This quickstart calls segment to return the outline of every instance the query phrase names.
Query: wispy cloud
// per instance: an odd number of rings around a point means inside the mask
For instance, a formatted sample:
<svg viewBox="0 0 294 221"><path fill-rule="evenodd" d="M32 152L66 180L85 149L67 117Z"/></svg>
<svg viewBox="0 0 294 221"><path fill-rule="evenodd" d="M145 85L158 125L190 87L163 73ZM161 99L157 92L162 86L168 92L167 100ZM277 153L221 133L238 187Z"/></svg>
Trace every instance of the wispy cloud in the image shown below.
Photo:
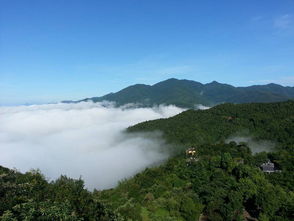
<svg viewBox="0 0 294 221"><path fill-rule="evenodd" d="M272 142L267 140L258 140L248 136L230 136L226 141L226 143L233 141L239 144L245 142L251 150L253 153L257 153L265 151L266 152L268 152L274 150L275 146L275 143Z"/></svg>
<svg viewBox="0 0 294 221"><path fill-rule="evenodd" d="M273 24L274 28L275 28L283 30L288 29L292 27L293 27L293 16L289 14L286 14L282 15L274 19Z"/></svg>
<svg viewBox="0 0 294 221"><path fill-rule="evenodd" d="M292 32L294 29L294 16L291 14L281 14L277 16L268 16L258 15L250 18L250 20L254 25L258 26L258 31L262 30L268 32L269 30L272 34L276 35L285 34L289 34L289 32L290 32L292 36Z"/></svg>
<svg viewBox="0 0 294 221"><path fill-rule="evenodd" d="M259 15L257 16L255 16L251 18L251 21L254 22L258 22L264 19L264 17Z"/></svg>

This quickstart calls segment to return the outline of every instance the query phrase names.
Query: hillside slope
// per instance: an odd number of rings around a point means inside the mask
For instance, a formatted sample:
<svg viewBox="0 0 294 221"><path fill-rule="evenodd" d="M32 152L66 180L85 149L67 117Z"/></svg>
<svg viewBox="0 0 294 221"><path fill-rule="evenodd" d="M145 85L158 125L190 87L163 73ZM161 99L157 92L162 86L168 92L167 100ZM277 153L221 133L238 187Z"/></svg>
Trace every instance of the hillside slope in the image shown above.
<svg viewBox="0 0 294 221"><path fill-rule="evenodd" d="M159 130L163 132L166 139L172 142L185 144L194 143L200 144L207 143L214 143L225 139L231 135L235 135L238 133L245 135L255 136L264 139L268 139L277 142L289 143L294 143L294 101L286 101L288 102L266 103L236 104L222 104L209 109L210 110L189 110L168 119L162 119L145 122L136 125L127 129L131 132L140 131L150 131Z"/></svg>
<svg viewBox="0 0 294 221"><path fill-rule="evenodd" d="M233 220L257 220L289 221L293 219L294 211L294 136L294 101L289 102L262 104L223 104L207 110L199 111L189 110L171 118L144 122L129 128L128 132L136 132L161 130L168 141L184 148L181 152L160 167L149 168L130 179L121 182L117 188L94 193L100 201L127 219L134 220L184 220L193 221L202 219L210 221ZM252 154L247 143L239 144L234 142L224 143L225 138L239 131L246 130L247 135L254 136L256 140L267 139L276 143L276 149L272 152ZM184 150L191 146L196 147L198 161L187 164ZM260 165L269 159L274 163L279 172L267 174L259 169Z"/></svg>

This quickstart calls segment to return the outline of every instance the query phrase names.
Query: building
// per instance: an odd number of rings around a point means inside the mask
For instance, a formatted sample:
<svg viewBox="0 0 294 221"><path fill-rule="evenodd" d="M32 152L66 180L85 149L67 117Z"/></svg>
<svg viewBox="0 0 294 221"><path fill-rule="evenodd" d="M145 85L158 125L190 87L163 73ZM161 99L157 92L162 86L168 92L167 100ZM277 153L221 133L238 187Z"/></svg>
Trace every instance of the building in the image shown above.
<svg viewBox="0 0 294 221"><path fill-rule="evenodd" d="M190 163L196 162L198 161L196 148L188 148L186 151L186 160L187 164L192 164Z"/></svg>
<svg viewBox="0 0 294 221"><path fill-rule="evenodd" d="M276 172L275 168L274 163L273 163L270 161L267 162L262 164L261 167L262 171L266 173L271 173Z"/></svg>
<svg viewBox="0 0 294 221"><path fill-rule="evenodd" d="M194 148L188 148L186 151L186 155L189 156L196 156L196 149Z"/></svg>

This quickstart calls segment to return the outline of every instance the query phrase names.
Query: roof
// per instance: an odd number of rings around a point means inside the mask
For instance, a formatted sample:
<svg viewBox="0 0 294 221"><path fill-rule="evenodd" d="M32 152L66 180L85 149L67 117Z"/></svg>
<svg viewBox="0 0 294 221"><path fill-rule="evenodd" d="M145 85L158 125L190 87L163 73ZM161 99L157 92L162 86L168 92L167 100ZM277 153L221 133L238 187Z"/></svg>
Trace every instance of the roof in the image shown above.
<svg viewBox="0 0 294 221"><path fill-rule="evenodd" d="M269 160L267 163L263 163L261 166L261 167L264 173L265 172L275 172L275 167L273 162L272 164Z"/></svg>

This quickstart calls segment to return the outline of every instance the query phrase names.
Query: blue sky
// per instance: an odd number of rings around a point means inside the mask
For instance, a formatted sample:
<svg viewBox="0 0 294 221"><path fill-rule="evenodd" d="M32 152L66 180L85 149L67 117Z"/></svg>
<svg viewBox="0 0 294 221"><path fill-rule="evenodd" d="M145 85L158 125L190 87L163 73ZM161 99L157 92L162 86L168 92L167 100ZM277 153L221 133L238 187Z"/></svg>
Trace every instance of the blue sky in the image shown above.
<svg viewBox="0 0 294 221"><path fill-rule="evenodd" d="M13 104L53 102L68 99L80 99L86 97L98 96L117 91L129 85L137 83L151 84L170 78L188 79L206 83L215 80L237 86L245 86L255 84L277 83L294 87L294 0L226 0L220 1L208 0L62 0L0 0L0 105Z"/></svg>

